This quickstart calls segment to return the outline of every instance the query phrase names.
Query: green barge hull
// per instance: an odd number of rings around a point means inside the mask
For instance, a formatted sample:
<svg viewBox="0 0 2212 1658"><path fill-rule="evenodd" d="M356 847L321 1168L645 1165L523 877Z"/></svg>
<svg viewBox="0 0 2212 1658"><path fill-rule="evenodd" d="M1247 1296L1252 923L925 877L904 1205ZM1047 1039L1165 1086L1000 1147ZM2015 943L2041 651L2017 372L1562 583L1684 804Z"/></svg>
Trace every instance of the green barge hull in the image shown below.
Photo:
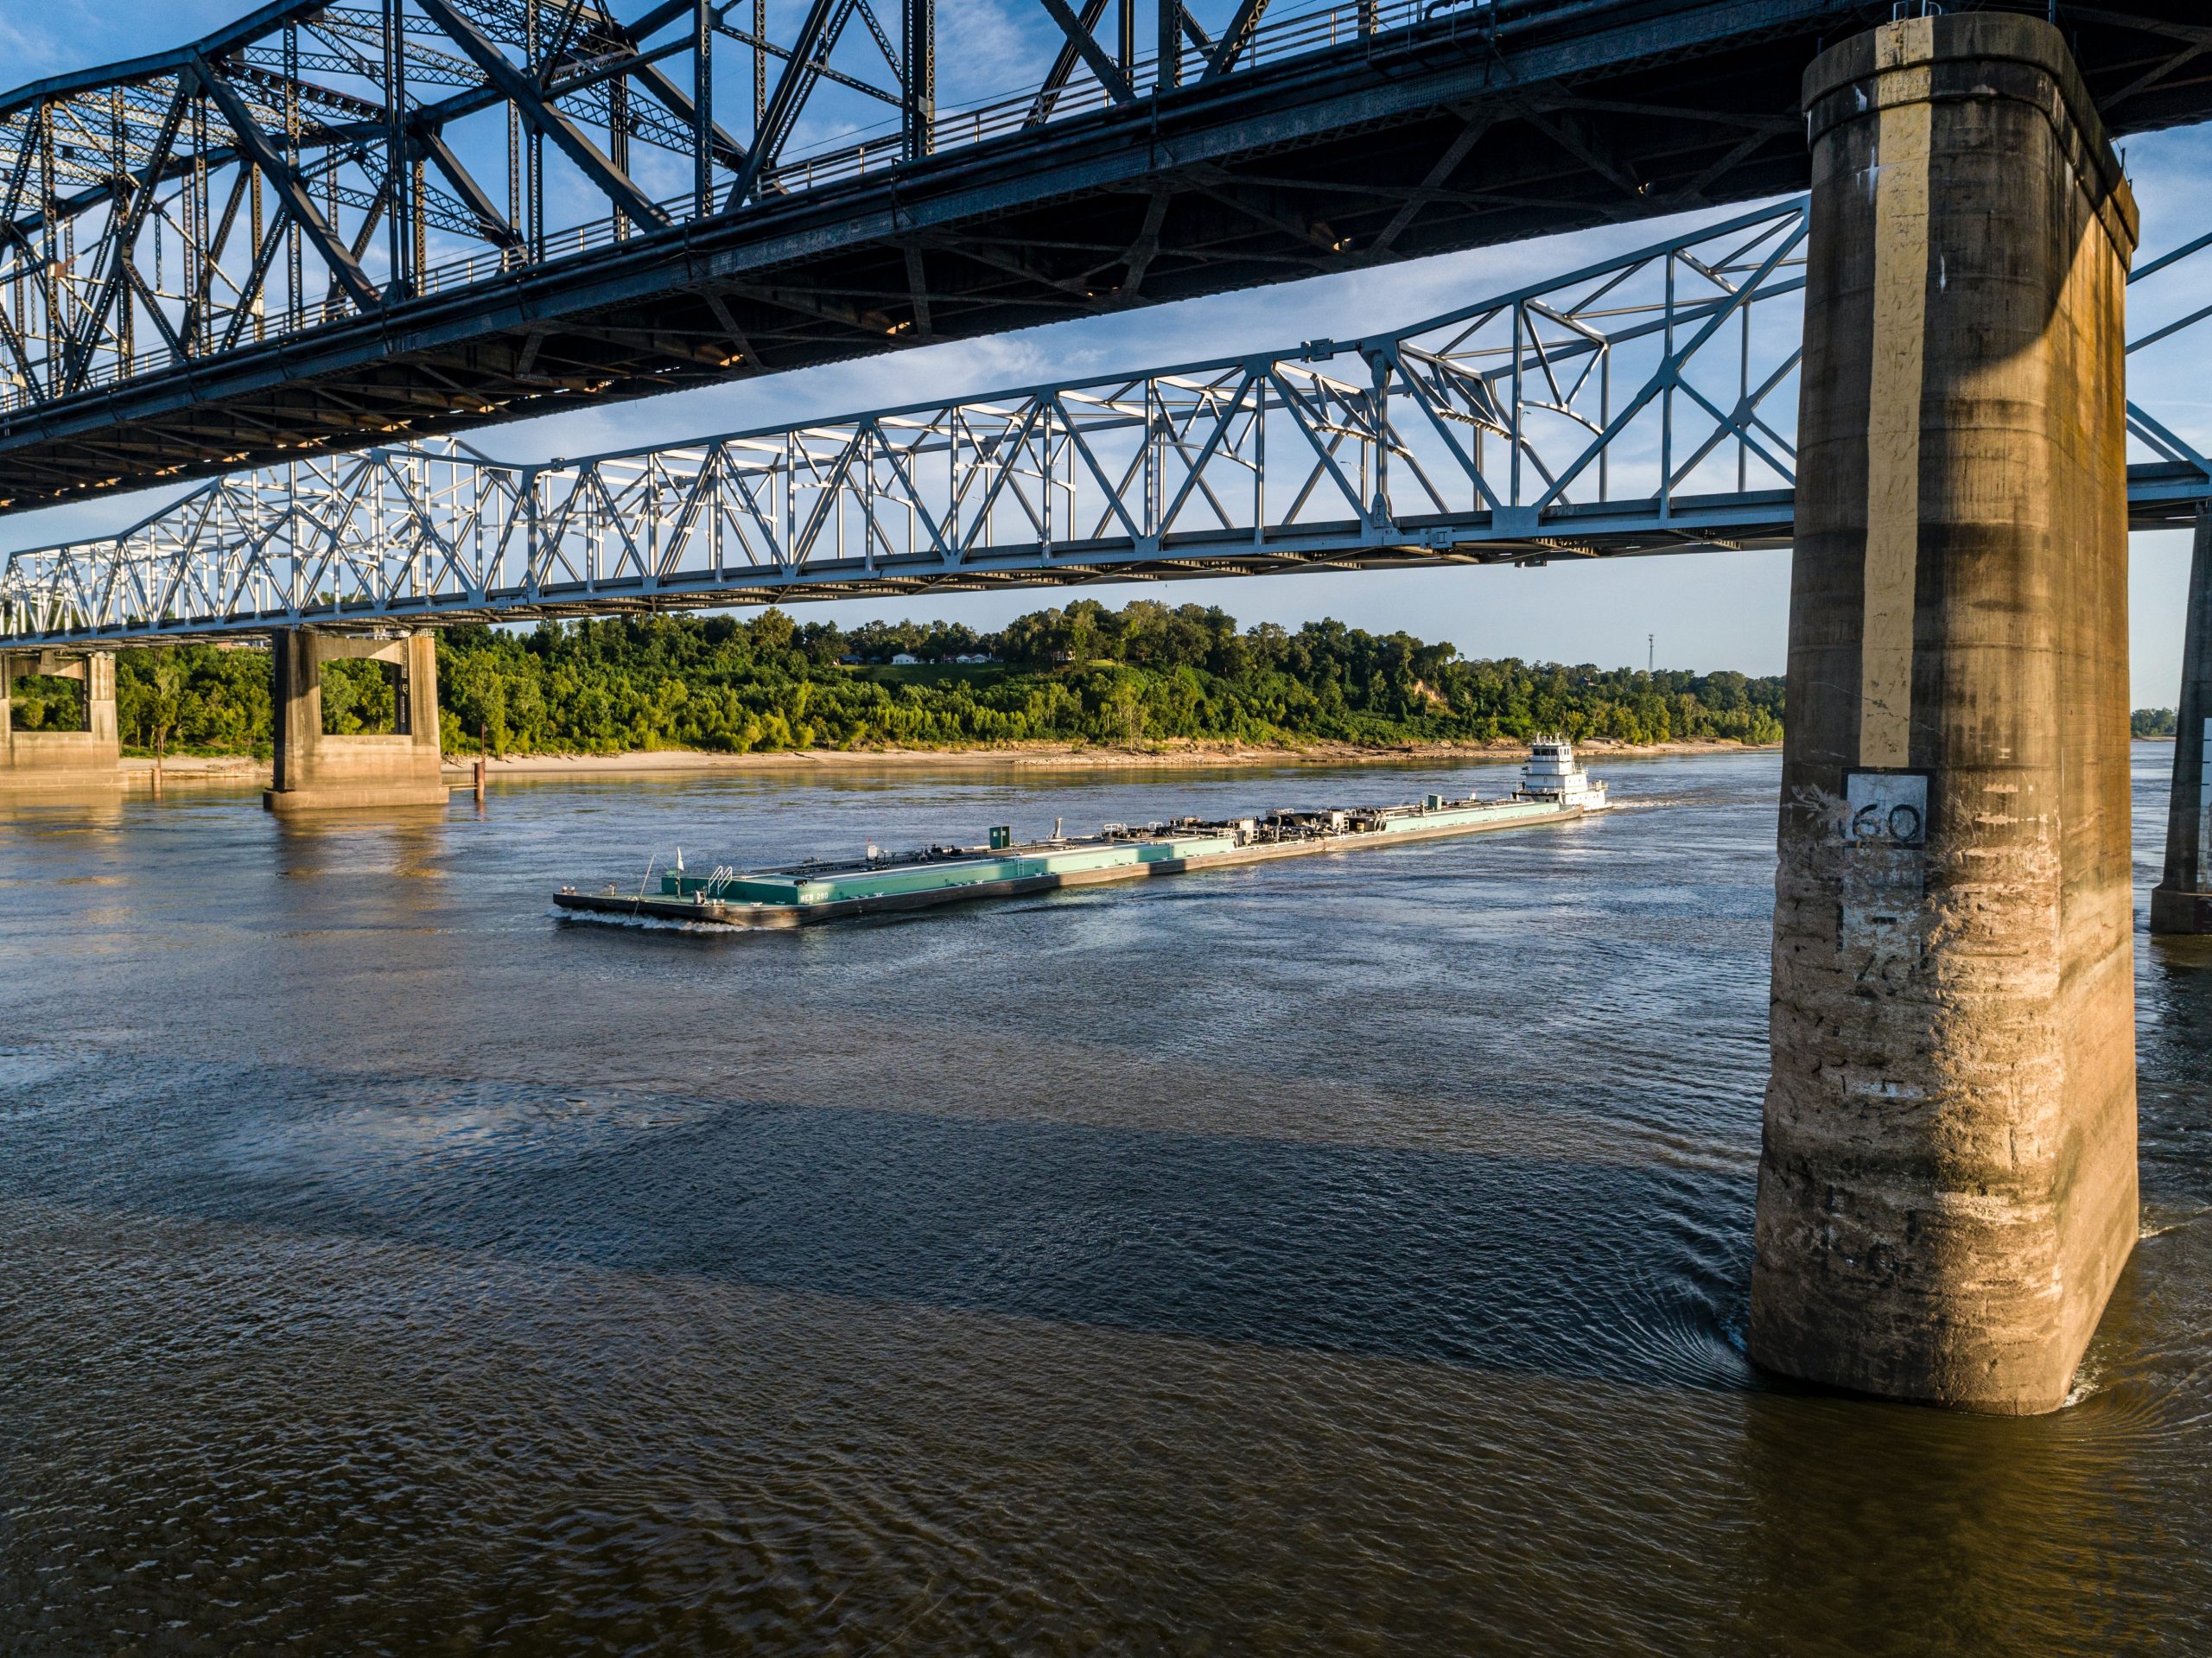
<svg viewBox="0 0 2212 1658"><path fill-rule="evenodd" d="M1226 824L951 853L914 861L702 877L677 873L664 876L658 892L561 891L554 900L565 912L742 929L791 928L858 917L1173 875L1280 860L1462 836L1498 829L1570 821L1586 815L1583 805L1517 798L1492 802L1452 802L1363 814L1309 814L1313 818L1350 817L1355 826L1278 839L1248 839L1252 823Z"/></svg>

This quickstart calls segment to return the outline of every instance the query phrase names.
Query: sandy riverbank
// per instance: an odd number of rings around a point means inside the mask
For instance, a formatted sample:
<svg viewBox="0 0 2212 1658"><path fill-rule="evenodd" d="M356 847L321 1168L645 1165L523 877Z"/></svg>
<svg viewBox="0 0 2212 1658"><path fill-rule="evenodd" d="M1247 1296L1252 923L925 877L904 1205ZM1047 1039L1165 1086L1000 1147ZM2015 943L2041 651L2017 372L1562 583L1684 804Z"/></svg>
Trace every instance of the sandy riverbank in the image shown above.
<svg viewBox="0 0 2212 1658"><path fill-rule="evenodd" d="M713 771L1024 769L1113 770L1232 766L1340 765L1452 760L1498 761L1525 754L1526 744L1423 745L1380 748L1330 742L1293 748L1226 743L1180 742L1136 748L1036 744L966 749L807 750L747 754L665 750L606 755L516 755L490 761L491 776L589 776ZM1730 743L1675 743L1648 745L1586 743L1581 751L1592 759L1754 752ZM448 758L448 767L466 772L472 761L464 756Z"/></svg>
<svg viewBox="0 0 2212 1658"><path fill-rule="evenodd" d="M1130 748L1034 743L969 749L807 750L745 754L674 750L602 754L521 754L491 759L491 777L582 778L718 772L1044 769L1087 771L1238 766L1382 765L1448 761L1497 762L1525 753L1525 743L1413 745L1382 748L1332 742L1291 747L1185 741ZM166 782L268 787L270 765L245 757L173 756L162 763ZM1592 740L1580 746L1590 759L1761 752L1726 741L1632 745ZM127 758L121 763L129 782L149 784L154 763L147 758ZM445 759L448 780L466 781L474 757L461 753Z"/></svg>

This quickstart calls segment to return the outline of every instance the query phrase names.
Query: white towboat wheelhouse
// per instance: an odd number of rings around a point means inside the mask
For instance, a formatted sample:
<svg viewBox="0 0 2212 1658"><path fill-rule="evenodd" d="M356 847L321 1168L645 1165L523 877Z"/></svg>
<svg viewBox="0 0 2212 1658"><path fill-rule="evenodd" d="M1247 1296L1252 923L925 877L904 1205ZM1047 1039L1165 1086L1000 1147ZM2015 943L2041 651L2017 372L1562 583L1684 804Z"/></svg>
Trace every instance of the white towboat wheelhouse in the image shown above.
<svg viewBox="0 0 2212 1658"><path fill-rule="evenodd" d="M1605 783L1592 779L1575 759L1570 741L1562 736L1541 735L1532 740L1529 758L1522 769L1522 782L1516 793L1522 797L1547 800L1590 811L1605 810L1608 804Z"/></svg>

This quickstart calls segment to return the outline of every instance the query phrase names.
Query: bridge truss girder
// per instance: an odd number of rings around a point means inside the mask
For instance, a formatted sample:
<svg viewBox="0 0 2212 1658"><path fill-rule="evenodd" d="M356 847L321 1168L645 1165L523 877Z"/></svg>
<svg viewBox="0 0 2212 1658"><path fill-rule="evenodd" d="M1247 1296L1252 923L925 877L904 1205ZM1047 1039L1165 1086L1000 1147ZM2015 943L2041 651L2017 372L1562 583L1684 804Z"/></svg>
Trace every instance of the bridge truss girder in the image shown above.
<svg viewBox="0 0 2212 1658"><path fill-rule="evenodd" d="M1516 563L1787 545L1792 535L1805 206L1789 200L1385 334L1133 374L1055 383L572 461L502 464L451 438L296 461L211 482L118 536L15 553L0 569L0 638L35 644L222 638L278 626L366 628L1282 572ZM2186 522L2212 495L2212 463L2167 418L2131 401L2131 511L2139 527ZM2134 349L2173 348L2212 319L2198 299L2212 235L2139 266L2144 318Z"/></svg>
<svg viewBox="0 0 2212 1658"><path fill-rule="evenodd" d="M1357 0L1305 11L1262 0L1033 0L1065 42L1043 84L972 109L938 106L933 0L776 0L751 6L666 0L617 16L595 0L284 0L190 48L0 96L0 509L546 410L1527 235L1795 190L1805 178L1796 75L1821 38L1886 9L1854 0ZM2075 21L2076 47L2119 130L2199 118L2212 103L2211 34L2179 0L2124 0ZM859 111L878 130L808 149L793 135ZM655 167L686 181L672 196L645 183Z"/></svg>

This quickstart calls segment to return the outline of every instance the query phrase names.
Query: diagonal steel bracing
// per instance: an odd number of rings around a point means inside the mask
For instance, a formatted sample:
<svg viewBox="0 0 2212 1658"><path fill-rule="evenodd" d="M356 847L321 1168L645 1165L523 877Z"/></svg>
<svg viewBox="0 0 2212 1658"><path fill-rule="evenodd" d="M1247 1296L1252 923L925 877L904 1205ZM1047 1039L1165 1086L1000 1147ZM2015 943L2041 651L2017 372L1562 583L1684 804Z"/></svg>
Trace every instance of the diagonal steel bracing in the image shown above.
<svg viewBox="0 0 2212 1658"><path fill-rule="evenodd" d="M450 439L306 458L208 483L122 535L16 553L0 569L0 637L40 643L207 638L279 626L380 626L1225 575L1547 561L1784 545L1791 531L1806 209L1791 200L1387 333L1126 375L1053 383L573 461L513 465ZM2183 431L2194 416L2186 373L2158 400L2130 401L2132 510L2139 524L2181 522L2212 496L2212 463ZM2134 361L2148 365L2212 332L2212 308L2196 303L2212 270L2212 238L2200 238L2139 268Z"/></svg>
<svg viewBox="0 0 2212 1658"><path fill-rule="evenodd" d="M274 0L190 46L0 92L0 509L514 417L581 398L609 399L1541 232L1773 196L1805 182L1796 75L1820 44L1887 10L1863 0L1014 0L1002 18L1039 55L983 95L941 99L933 0ZM2212 114L2212 37L2194 0L2107 0L2064 9L2070 41L2114 131L2142 130Z"/></svg>

